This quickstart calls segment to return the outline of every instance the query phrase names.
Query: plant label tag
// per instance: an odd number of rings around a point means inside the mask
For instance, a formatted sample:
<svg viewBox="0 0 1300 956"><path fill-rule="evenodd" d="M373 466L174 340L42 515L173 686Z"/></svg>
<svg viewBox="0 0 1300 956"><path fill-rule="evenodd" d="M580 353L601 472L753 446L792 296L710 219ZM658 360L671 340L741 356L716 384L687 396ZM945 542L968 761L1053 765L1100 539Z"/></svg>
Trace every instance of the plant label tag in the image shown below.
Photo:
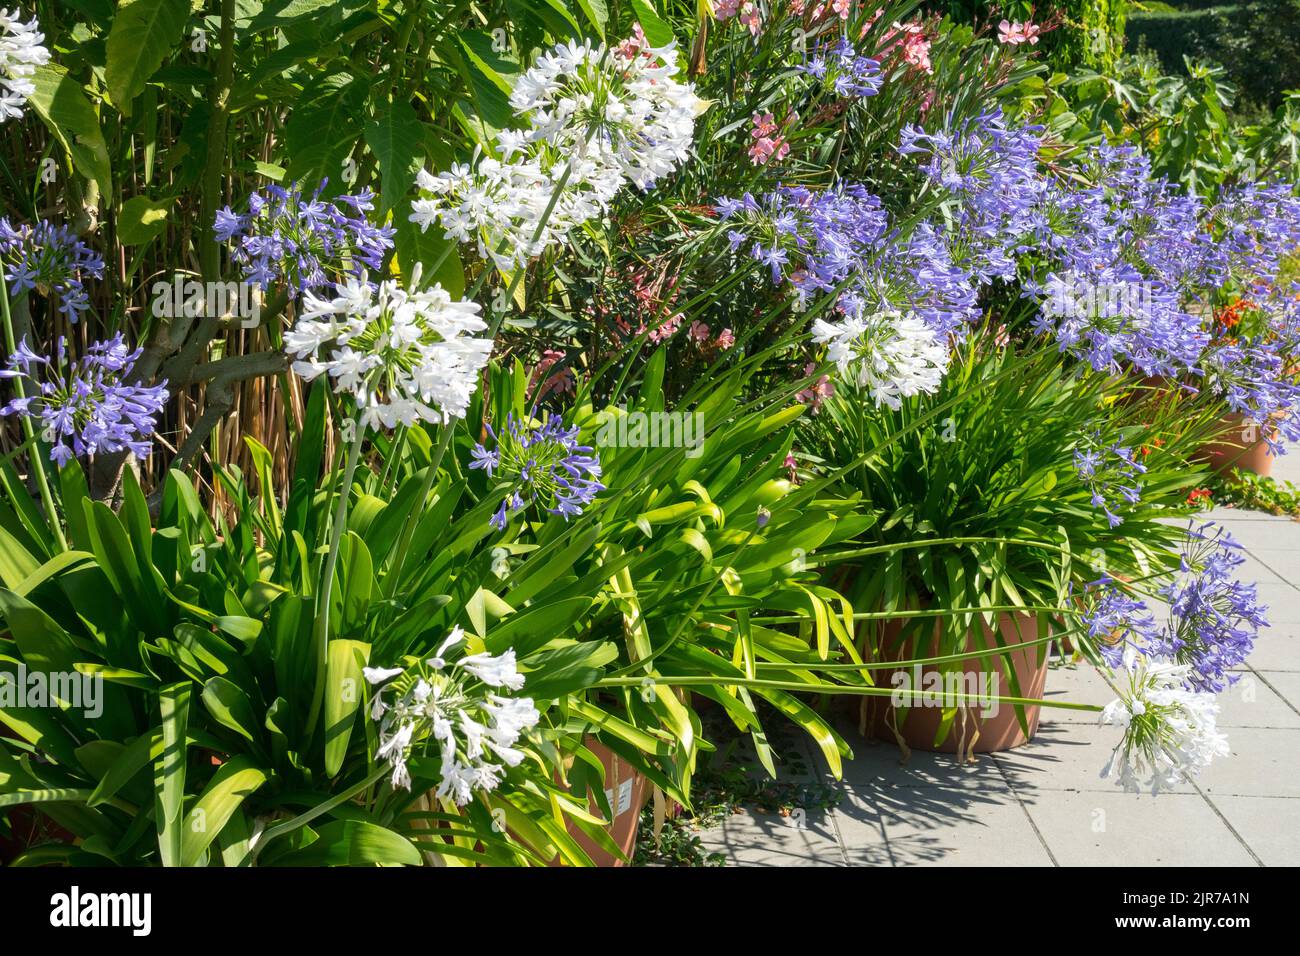
<svg viewBox="0 0 1300 956"><path fill-rule="evenodd" d="M633 779L628 779L620 784L618 788L618 802L615 815L620 815L629 810L632 802L632 795Z"/></svg>

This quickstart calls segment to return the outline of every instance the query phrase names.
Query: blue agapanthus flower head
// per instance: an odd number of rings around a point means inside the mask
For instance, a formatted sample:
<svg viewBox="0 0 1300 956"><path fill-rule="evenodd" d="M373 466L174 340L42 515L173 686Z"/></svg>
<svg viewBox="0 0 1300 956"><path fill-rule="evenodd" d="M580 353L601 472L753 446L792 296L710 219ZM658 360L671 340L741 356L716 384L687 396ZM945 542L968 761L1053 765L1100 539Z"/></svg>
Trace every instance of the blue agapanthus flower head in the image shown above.
<svg viewBox="0 0 1300 956"><path fill-rule="evenodd" d="M1119 667L1127 647L1149 656L1188 666L1187 686L1189 690L1218 693L1235 681L1232 671L1243 664L1251 652L1260 628L1267 627L1266 608L1257 601L1256 586L1235 580L1234 572L1245 560L1238 545L1221 525L1190 526L1180 556L1179 569L1157 595L1168 605L1168 618L1158 624L1145 602L1127 593L1124 587L1105 577L1086 595L1087 609L1081 618L1090 636L1098 640L1098 650L1109 665Z"/></svg>
<svg viewBox="0 0 1300 956"><path fill-rule="evenodd" d="M880 64L878 60L859 54L850 40L845 36L833 43L820 43L805 54L803 63L796 67L798 71L820 83L823 88L831 90L837 96L848 99L870 97L879 93L882 83Z"/></svg>
<svg viewBox="0 0 1300 956"><path fill-rule="evenodd" d="M319 292L349 277L365 280L368 270L380 270L388 250L393 247L394 228L373 225L366 216L373 208L373 194L368 191L326 199L321 197L328 181L323 179L310 196L304 195L299 183L286 188L272 183L249 196L247 213L236 213L228 206L217 212L213 226L216 239L232 246L231 259L242 268L244 280L268 288L284 282L294 294L307 291Z"/></svg>
<svg viewBox="0 0 1300 956"><path fill-rule="evenodd" d="M143 459L151 453L150 437L155 431L157 418L168 400L166 381L156 386L133 385L128 380L142 349L130 349L120 332L111 339L90 345L78 359L71 357L64 337L58 339L53 357L35 354L24 339L0 371L0 379L21 379L35 386L35 391L11 401L0 410L0 415L30 415L43 440L51 446L50 458L61 466L75 457L104 453L130 452Z"/></svg>
<svg viewBox="0 0 1300 956"><path fill-rule="evenodd" d="M470 469L481 470L506 486L500 506L490 522L495 529L504 530L511 516L534 503L548 513L567 518L580 515L605 487L598 479L601 475L600 461L593 448L578 444L579 428L565 425L560 417L554 415L538 425L533 415L525 422L510 414L500 436L488 424L487 429L493 447L478 443L471 451Z"/></svg>
<svg viewBox="0 0 1300 956"><path fill-rule="evenodd" d="M69 228L41 220L33 224L14 224L5 216L0 219L0 259L11 294L31 291L51 298L71 322L77 322L90 303L84 284L89 278L100 279L104 276L105 265L102 257L83 242Z"/></svg>

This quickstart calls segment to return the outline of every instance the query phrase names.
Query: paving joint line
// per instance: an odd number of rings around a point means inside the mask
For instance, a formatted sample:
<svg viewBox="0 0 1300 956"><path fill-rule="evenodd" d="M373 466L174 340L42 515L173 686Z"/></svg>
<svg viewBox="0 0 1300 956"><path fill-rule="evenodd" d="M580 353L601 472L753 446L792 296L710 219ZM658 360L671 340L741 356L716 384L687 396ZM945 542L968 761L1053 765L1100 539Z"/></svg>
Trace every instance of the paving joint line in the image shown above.
<svg viewBox="0 0 1300 956"><path fill-rule="evenodd" d="M993 762L1009 791L1015 799L1040 844L1046 853L1053 867L1060 869L1061 865L1029 811L1027 805L1020 795L1016 786L1007 773L1001 762L996 758L996 754L991 754Z"/></svg>
<svg viewBox="0 0 1300 956"><path fill-rule="evenodd" d="M1212 800L1208 794L1199 784L1192 780L1191 785L1234 837L1255 862L1258 867L1264 867L1265 865L1262 860Z"/></svg>

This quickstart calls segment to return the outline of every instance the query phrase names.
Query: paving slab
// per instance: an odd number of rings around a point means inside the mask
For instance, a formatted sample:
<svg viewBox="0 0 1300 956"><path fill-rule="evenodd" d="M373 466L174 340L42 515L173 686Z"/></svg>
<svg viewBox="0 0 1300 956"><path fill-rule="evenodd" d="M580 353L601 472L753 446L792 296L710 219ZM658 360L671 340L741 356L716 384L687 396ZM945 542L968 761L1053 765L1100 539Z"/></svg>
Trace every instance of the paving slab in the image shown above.
<svg viewBox="0 0 1300 956"><path fill-rule="evenodd" d="M1253 564L1266 569L1269 576L1254 578L1255 581L1278 579L1300 589L1300 544L1294 549L1267 549L1261 548L1251 549L1248 553ZM1297 527L1297 538L1300 538L1300 527Z"/></svg>
<svg viewBox="0 0 1300 956"><path fill-rule="evenodd" d="M977 791L929 786L882 792L849 790L834 815L850 866L1050 866L1054 863L1025 810L1009 787L1004 784Z"/></svg>
<svg viewBox="0 0 1300 956"><path fill-rule="evenodd" d="M1255 670L1256 677L1266 683L1294 709L1300 712L1300 672L1294 672Z"/></svg>
<svg viewBox="0 0 1300 956"><path fill-rule="evenodd" d="M1231 753L1229 757L1215 760L1196 781L1212 799L1224 795L1265 796L1300 798L1300 729L1253 728L1227 731Z"/></svg>
<svg viewBox="0 0 1300 956"><path fill-rule="evenodd" d="M1045 688L1045 699L1074 703L1104 706L1116 696L1094 667L1087 662L1065 663L1059 662L1049 667ZM1041 711L1040 724L1062 723L1071 724L1096 724L1099 717L1098 712L1045 707Z"/></svg>
<svg viewBox="0 0 1300 956"><path fill-rule="evenodd" d="M1300 729L1300 713L1261 676L1252 671L1239 674L1238 681L1220 693L1217 698L1220 707L1218 726L1225 731L1255 728L1291 728Z"/></svg>
<svg viewBox="0 0 1300 956"><path fill-rule="evenodd" d="M1199 794L1165 793L1155 796L1115 792L1040 792L1035 800L1026 800L1027 812L1056 861L1063 866L1254 866L1258 863L1227 824Z"/></svg>
<svg viewBox="0 0 1300 956"><path fill-rule="evenodd" d="M1283 672L1300 672L1300 622L1278 622L1260 631L1253 650L1246 662L1250 668L1258 671Z"/></svg>
<svg viewBox="0 0 1300 956"><path fill-rule="evenodd" d="M746 812L728 816L718 828L700 831L699 837L706 850L725 854L729 865L769 867L804 866L845 866L845 861L829 813L820 811L809 814L805 817Z"/></svg>
<svg viewBox="0 0 1300 956"><path fill-rule="evenodd" d="M1227 822L1242 838L1265 866L1295 866L1300 859L1300 800L1277 797L1228 796L1213 796L1210 801Z"/></svg>

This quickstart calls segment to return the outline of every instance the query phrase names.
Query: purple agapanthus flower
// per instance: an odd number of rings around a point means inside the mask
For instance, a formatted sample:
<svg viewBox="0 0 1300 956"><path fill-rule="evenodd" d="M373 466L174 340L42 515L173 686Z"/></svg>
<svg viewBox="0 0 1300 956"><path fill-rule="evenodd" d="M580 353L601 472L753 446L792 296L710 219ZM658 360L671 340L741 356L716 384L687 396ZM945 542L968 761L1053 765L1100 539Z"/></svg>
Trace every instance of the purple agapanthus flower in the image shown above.
<svg viewBox="0 0 1300 956"><path fill-rule="evenodd" d="M1092 506L1102 509L1111 527L1117 527L1123 520L1115 509L1138 503L1141 499L1142 485L1137 478L1147 470L1132 449L1117 443L1106 445L1095 433L1082 440L1073 455L1076 473L1088 489Z"/></svg>
<svg viewBox="0 0 1300 956"><path fill-rule="evenodd" d="M320 197L328 181L323 179L309 198L304 196L298 183L286 189L274 183L250 195L247 212L240 214L227 207L217 212L213 226L217 239L232 246L231 258L242 267L245 280L267 288L284 281L293 293L326 289L348 277L364 279L368 270L380 270L388 250L393 247L394 228L373 225L365 215L373 209L373 194L367 190L355 195L342 195L329 200Z"/></svg>
<svg viewBox="0 0 1300 956"><path fill-rule="evenodd" d="M24 339L0 371L0 379L27 379L35 388L34 393L12 400L0 410L0 415L25 415L33 418L43 439L51 445L50 458L61 466L77 456L128 451L141 458L149 456L152 447L148 439L155 431L157 417L169 399L165 381L157 386L130 385L127 380L142 349L131 350L120 332L111 339L90 345L79 358L71 359L64 337L59 338L52 358L34 353Z"/></svg>
<svg viewBox="0 0 1300 956"><path fill-rule="evenodd" d="M1089 606L1082 619L1090 636L1100 639L1098 646L1103 658L1113 667L1119 666L1125 647L1131 645L1141 653L1189 665L1188 688L1199 691L1219 693L1236 679L1231 672L1246 660L1261 627L1267 627L1266 608L1258 603L1255 586L1234 580L1233 571L1245 561L1238 544L1219 526L1207 524L1189 527L1178 569L1171 582L1160 589L1159 595L1168 605L1168 619L1158 625L1145 603L1126 594L1116 583L1103 577L1089 596Z"/></svg>
<svg viewBox="0 0 1300 956"><path fill-rule="evenodd" d="M549 513L567 518L579 515L606 487L598 481L601 474L600 460L592 448L578 444L579 428L565 426L561 418L553 417L538 425L522 422L512 414L507 417L506 429L499 437L489 424L486 429L494 444L491 450L479 442L472 450L469 468L483 471L507 486L499 508L490 521L495 529L504 530L511 515L534 503Z"/></svg>
<svg viewBox="0 0 1300 956"><path fill-rule="evenodd" d="M931 134L911 125L902 130L899 152L915 156L931 185L941 191L950 212L943 234L952 261L969 270L980 286L994 279L1011 279L1016 275L1017 259L1028 237L1042 225L1042 204L1049 187L1038 160L1042 127L1007 128L1000 110L993 110Z"/></svg>
<svg viewBox="0 0 1300 956"><path fill-rule="evenodd" d="M101 256L84 243L66 226L57 226L44 220L31 224L12 224L8 218L0 218L0 259L11 294L32 291L51 297L69 320L75 323L90 305L84 282L89 278L101 279L106 266Z"/></svg>
<svg viewBox="0 0 1300 956"><path fill-rule="evenodd" d="M913 313L941 335L962 331L977 314L976 292L969 273L952 262L941 233L925 222L902 234L878 198L859 185L842 185L816 192L803 187L782 187L758 199L748 193L738 199L719 200L715 205L718 215L734 225L727 237L733 252L748 251L751 258L769 268L774 285L787 285L802 308L821 295L836 293L837 311L852 319L879 312Z"/></svg>
<svg viewBox="0 0 1300 956"><path fill-rule="evenodd" d="M796 69L842 98L863 98L873 96L879 93L882 83L880 64L878 60L858 54L854 46L845 36L832 44L818 44Z"/></svg>

